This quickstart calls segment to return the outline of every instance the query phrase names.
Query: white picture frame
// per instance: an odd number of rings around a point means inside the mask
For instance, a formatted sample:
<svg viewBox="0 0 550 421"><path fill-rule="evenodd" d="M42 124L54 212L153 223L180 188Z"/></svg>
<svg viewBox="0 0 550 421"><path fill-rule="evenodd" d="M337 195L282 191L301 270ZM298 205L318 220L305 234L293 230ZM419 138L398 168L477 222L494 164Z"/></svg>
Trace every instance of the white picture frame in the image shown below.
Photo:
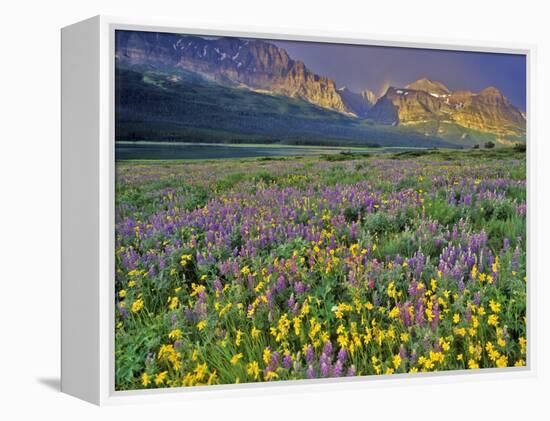
<svg viewBox="0 0 550 421"><path fill-rule="evenodd" d="M483 42L464 45L457 41L395 38L387 39L369 35L325 32L295 31L285 34L276 28L264 29L226 26L198 28L180 23L98 16L61 29L62 63L62 316L61 391L98 405L157 401L211 398L312 391L329 391L333 389L383 387L395 384L440 384L452 381L468 382L491 378L506 379L535 376L536 371L535 338L535 300L531 299L536 288L536 279L528 279L528 357L526 367L499 369L486 369L474 372L459 371L424 374L411 374L333 379L150 390L114 391L114 87L114 30L134 30L218 36L239 36L274 39L456 50L524 54L527 58L527 116L532 116L534 47L522 45L489 45ZM532 179L533 119L527 118L527 148L528 182ZM528 251L531 243L531 207L527 207ZM532 266L531 257L528 253L528 275Z"/></svg>

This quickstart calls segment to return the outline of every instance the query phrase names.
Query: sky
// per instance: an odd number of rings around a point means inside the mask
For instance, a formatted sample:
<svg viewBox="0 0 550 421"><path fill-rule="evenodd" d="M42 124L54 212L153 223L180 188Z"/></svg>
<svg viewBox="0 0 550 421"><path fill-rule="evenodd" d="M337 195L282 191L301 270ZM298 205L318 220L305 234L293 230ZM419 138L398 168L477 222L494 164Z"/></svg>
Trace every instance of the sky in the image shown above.
<svg viewBox="0 0 550 421"><path fill-rule="evenodd" d="M289 41L270 41L288 52L292 58L303 61L309 69L318 74L327 76L334 80L338 87L346 86L357 92L368 88L377 94L387 82L390 86L403 87L407 84L424 77L445 84L451 91L462 90L479 91L489 86L493 86L500 90L515 106L524 111L526 107L526 59L524 55L471 52L425 49L351 45Z"/></svg>

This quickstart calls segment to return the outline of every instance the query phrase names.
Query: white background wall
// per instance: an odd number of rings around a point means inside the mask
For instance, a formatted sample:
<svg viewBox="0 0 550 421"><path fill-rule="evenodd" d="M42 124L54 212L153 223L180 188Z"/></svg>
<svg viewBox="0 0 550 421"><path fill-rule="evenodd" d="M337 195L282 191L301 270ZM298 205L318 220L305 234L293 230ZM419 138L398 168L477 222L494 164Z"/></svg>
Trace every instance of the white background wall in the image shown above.
<svg viewBox="0 0 550 421"><path fill-rule="evenodd" d="M390 0L373 2L344 0L332 1L277 0L267 1L224 0L214 1L157 0L35 1L3 1L1 6L0 41L0 228L0 419L94 419L115 420L219 418L264 419L425 419L464 420L542 419L550 416L549 387L548 343L549 319L547 261L549 157L548 149L550 50L549 14L543 10L544 1L498 1L464 0L450 1ZM534 171L530 206L537 211L532 224L532 282L537 282L537 333L538 373L536 377L521 380L470 382L448 380L450 384L395 387L385 383L384 387L316 394L298 394L163 405L97 408L59 393L59 257L59 186L60 182L59 97L60 27L100 13L113 15L181 19L184 24L226 23L274 27L292 32L292 28L361 32L368 34L455 39L466 43L470 40L531 43L538 44L536 76L536 103L530 118L537 119L532 146Z"/></svg>

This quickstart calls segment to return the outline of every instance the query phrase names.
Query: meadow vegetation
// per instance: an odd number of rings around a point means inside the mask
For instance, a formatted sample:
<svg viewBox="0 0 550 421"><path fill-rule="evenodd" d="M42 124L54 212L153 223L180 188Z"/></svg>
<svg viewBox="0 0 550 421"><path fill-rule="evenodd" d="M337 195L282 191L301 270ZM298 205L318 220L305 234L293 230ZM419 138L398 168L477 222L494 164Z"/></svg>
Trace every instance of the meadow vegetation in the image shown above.
<svg viewBox="0 0 550 421"><path fill-rule="evenodd" d="M526 319L526 150L497 148L488 150L424 150L375 155L342 154L313 157L266 159L230 159L188 162L117 162L116 195L116 390L351 376L524 366L527 358Z"/></svg>

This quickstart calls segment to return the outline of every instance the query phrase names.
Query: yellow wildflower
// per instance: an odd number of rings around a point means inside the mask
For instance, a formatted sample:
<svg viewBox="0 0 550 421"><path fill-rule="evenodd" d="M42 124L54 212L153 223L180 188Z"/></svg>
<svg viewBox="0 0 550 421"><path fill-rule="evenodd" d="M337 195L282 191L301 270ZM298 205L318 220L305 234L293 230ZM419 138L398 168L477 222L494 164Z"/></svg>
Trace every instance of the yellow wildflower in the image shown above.
<svg viewBox="0 0 550 421"><path fill-rule="evenodd" d="M243 355L242 353L238 353L232 357L230 361L232 365L236 365L239 361L241 358L242 360Z"/></svg>
<svg viewBox="0 0 550 421"><path fill-rule="evenodd" d="M439 341L440 346L441 346L444 351L449 351L450 347L450 342L446 341L442 338L440 338Z"/></svg>
<svg viewBox="0 0 550 421"><path fill-rule="evenodd" d="M388 297L392 298L396 298L397 293L394 282L392 280L388 285L387 289L387 293Z"/></svg>
<svg viewBox="0 0 550 421"><path fill-rule="evenodd" d="M271 353L270 349L266 347L263 352L263 357L262 357L265 364L269 364L271 357Z"/></svg>
<svg viewBox="0 0 550 421"><path fill-rule="evenodd" d="M268 371L265 375L265 380L268 381L276 379L279 377L277 373L273 371Z"/></svg>
<svg viewBox="0 0 550 421"><path fill-rule="evenodd" d="M496 302L492 300L490 300L489 303L490 308L493 313L497 314L499 313L501 308L501 304Z"/></svg>
<svg viewBox="0 0 550 421"><path fill-rule="evenodd" d="M466 329L462 327L460 328L455 328L454 330L455 334L459 335L463 337L466 335Z"/></svg>
<svg viewBox="0 0 550 421"><path fill-rule="evenodd" d="M144 304L144 300L140 298L136 300L132 303L131 310L133 313L137 313L138 312L143 308Z"/></svg>
<svg viewBox="0 0 550 421"><path fill-rule="evenodd" d="M253 378L254 380L258 380L259 376L259 366L257 362L255 361L253 361L249 363L247 367L247 374Z"/></svg>
<svg viewBox="0 0 550 421"><path fill-rule="evenodd" d="M293 319L293 323L294 331L296 336L299 336L301 331L301 318L297 317L294 317Z"/></svg>
<svg viewBox="0 0 550 421"><path fill-rule="evenodd" d="M145 372L144 372L141 377L141 384L145 387L146 387L151 383L150 376Z"/></svg>
<svg viewBox="0 0 550 421"><path fill-rule="evenodd" d="M204 378L207 372L207 364L205 363L202 364L198 363L197 364L194 371L195 375L195 380L202 381Z"/></svg>
<svg viewBox="0 0 550 421"><path fill-rule="evenodd" d="M468 362L468 368L471 369L479 369L479 365L474 359L470 359Z"/></svg>
<svg viewBox="0 0 550 421"><path fill-rule="evenodd" d="M155 377L154 381L157 386L159 386L163 384L164 383L168 373L167 371L163 371L163 372L157 374Z"/></svg>
<svg viewBox="0 0 550 421"><path fill-rule="evenodd" d="M180 329L172 329L174 330L170 331L169 336L168 334L169 339L176 340L177 340L181 339L182 335L182 333Z"/></svg>
<svg viewBox="0 0 550 421"><path fill-rule="evenodd" d="M400 355L398 354L397 354L392 358L392 362L395 369L397 370L401 364L402 360Z"/></svg>
<svg viewBox="0 0 550 421"><path fill-rule="evenodd" d="M210 373L207 383L209 385L210 385L214 383L217 379L217 372L218 371L214 370Z"/></svg>
<svg viewBox="0 0 550 421"><path fill-rule="evenodd" d="M389 313L390 318L391 318L395 319L399 317L400 313L400 311L398 307L393 307L391 311Z"/></svg>
<svg viewBox="0 0 550 421"><path fill-rule="evenodd" d="M254 339L258 338L261 333L261 330L257 329L254 325L251 330L251 335Z"/></svg>
<svg viewBox="0 0 550 421"><path fill-rule="evenodd" d="M507 356L503 355L496 360L496 364L498 368L500 368L507 367L508 363L508 359Z"/></svg>
<svg viewBox="0 0 550 421"><path fill-rule="evenodd" d="M488 324L492 326L497 326L499 321L498 316L495 314L491 314L488 318Z"/></svg>
<svg viewBox="0 0 550 421"><path fill-rule="evenodd" d="M168 301L169 305L168 306L170 310L174 310L178 307L179 303L179 298L177 297L169 297Z"/></svg>
<svg viewBox="0 0 550 421"><path fill-rule="evenodd" d="M195 296L198 295L206 290L206 287L203 285L198 285L194 283L191 284L192 291L191 296Z"/></svg>
<svg viewBox="0 0 550 421"><path fill-rule="evenodd" d="M180 265L184 267L191 261L192 257L190 254L184 254L181 256Z"/></svg>

